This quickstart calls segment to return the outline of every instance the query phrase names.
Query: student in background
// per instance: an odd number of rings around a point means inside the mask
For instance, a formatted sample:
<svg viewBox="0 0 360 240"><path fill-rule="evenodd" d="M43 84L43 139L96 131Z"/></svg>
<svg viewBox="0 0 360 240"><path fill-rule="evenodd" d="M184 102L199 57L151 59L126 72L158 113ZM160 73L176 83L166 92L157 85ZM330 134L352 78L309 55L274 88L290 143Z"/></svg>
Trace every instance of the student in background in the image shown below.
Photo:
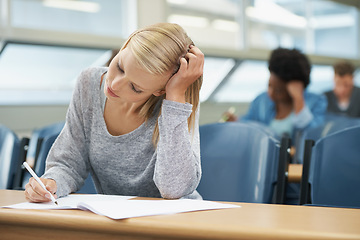
<svg viewBox="0 0 360 240"><path fill-rule="evenodd" d="M109 194L167 198L171 199L184 197L189 198L202 198L195 190L201 178L198 119L199 92L202 82L204 55L193 43L182 28L178 24L161 23L146 27L135 32L130 36L108 67L95 67L84 70L79 76L67 114L65 126L50 151L47 160L45 173L41 179L52 194L56 197L65 196L80 189L90 171L98 193ZM45 202L50 200L46 193L32 177L24 190L27 201L36 202Z"/></svg>
<svg viewBox="0 0 360 240"><path fill-rule="evenodd" d="M323 123L326 110L327 102L325 96L314 94L306 91L306 88L310 82L310 76L311 66L309 61L306 56L296 49L276 48L271 54L268 63L268 68L270 72L270 76L268 84L268 90L258 96L253 100L247 113L243 116L239 118L233 115L229 115L229 121L244 121L248 120L260 122L268 126L280 137L285 134L294 138L295 131L317 126Z"/></svg>
<svg viewBox="0 0 360 240"><path fill-rule="evenodd" d="M333 66L334 72L334 89L330 91L325 92L328 102L327 112L332 113L343 115L350 117L360 117L360 88L355 86L354 85L354 78L353 74L355 69L351 63L343 61L337 63Z"/></svg>

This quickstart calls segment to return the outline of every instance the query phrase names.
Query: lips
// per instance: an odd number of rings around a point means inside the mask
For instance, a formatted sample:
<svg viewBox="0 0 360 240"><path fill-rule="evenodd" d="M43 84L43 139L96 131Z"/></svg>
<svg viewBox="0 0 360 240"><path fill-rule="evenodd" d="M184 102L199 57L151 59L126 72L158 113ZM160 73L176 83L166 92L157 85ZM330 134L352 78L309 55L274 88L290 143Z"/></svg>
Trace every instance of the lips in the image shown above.
<svg viewBox="0 0 360 240"><path fill-rule="evenodd" d="M110 87L107 87L107 91L109 95L113 97L118 97L116 98L120 97L114 93Z"/></svg>

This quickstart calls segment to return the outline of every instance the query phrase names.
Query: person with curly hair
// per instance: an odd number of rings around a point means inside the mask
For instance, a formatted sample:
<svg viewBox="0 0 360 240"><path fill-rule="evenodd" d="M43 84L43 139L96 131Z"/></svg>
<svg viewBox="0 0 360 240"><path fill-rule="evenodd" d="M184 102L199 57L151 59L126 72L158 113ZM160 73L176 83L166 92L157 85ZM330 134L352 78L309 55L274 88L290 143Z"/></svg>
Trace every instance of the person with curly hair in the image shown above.
<svg viewBox="0 0 360 240"><path fill-rule="evenodd" d="M284 134L294 138L296 131L318 126L323 123L327 105L327 101L325 96L307 92L306 89L310 82L310 77L311 65L307 57L298 50L294 49L276 48L271 54L268 63L268 67L270 74L267 92L262 93L253 100L247 113L238 119L234 116L229 117L229 121L242 121L249 120L259 122L270 127L280 138Z"/></svg>
<svg viewBox="0 0 360 240"><path fill-rule="evenodd" d="M330 91L324 92L328 100L328 104L327 111L331 113L338 114L350 117L360 117L360 88L355 86L354 85L354 74L355 68L350 62L344 61L336 62L333 67L334 71L334 89Z"/></svg>

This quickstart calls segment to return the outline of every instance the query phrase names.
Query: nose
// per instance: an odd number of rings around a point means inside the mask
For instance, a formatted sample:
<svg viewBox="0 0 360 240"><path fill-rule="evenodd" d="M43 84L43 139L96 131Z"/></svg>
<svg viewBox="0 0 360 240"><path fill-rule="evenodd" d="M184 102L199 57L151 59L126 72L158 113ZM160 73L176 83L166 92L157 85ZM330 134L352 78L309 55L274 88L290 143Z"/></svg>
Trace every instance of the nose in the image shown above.
<svg viewBox="0 0 360 240"><path fill-rule="evenodd" d="M111 86L110 86L113 90L117 91L121 89L122 89L125 84L126 80L125 81L125 77L121 76L116 76L118 77L115 77L111 83Z"/></svg>

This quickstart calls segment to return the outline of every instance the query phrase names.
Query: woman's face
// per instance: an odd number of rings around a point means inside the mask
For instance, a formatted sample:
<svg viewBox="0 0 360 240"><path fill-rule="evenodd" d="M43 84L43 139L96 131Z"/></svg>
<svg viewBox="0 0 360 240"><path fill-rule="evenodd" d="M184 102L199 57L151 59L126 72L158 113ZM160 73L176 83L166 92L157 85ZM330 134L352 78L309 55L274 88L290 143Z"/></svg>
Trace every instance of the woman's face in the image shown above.
<svg viewBox="0 0 360 240"><path fill-rule="evenodd" d="M140 66L136 61L129 47L127 47L118 53L110 63L106 79L105 94L108 99L121 102L136 103L142 104L148 100L151 95L159 96L165 92L164 90L167 82L171 76L171 72L159 75L151 74Z"/></svg>
<svg viewBox="0 0 360 240"><path fill-rule="evenodd" d="M271 72L270 71L270 76L268 86L268 94L269 96L275 103L286 102L286 103L291 102L291 98L288 92L286 82L281 79L275 74Z"/></svg>

